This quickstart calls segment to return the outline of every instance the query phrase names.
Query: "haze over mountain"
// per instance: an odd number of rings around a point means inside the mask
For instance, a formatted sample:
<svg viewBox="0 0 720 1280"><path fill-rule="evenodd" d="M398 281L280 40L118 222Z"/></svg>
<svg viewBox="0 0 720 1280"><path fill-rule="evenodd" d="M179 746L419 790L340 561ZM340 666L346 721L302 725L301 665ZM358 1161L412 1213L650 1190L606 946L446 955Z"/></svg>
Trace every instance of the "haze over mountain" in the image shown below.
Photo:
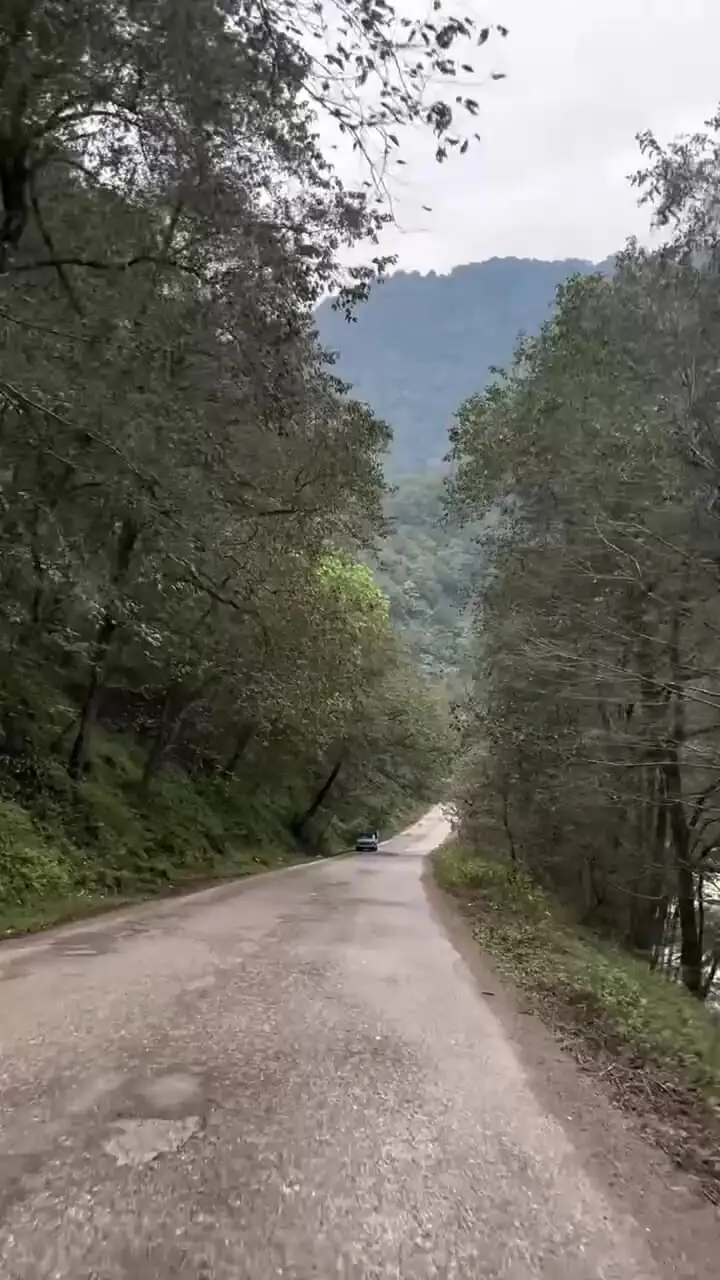
<svg viewBox="0 0 720 1280"><path fill-rule="evenodd" d="M441 522L444 487L439 469L448 448L447 430L461 401L483 388L493 367L509 363L520 333L535 334L550 314L558 285L570 275L612 271L612 259L596 265L584 260L541 261L532 259L498 258L457 267L448 275L397 272L375 290L350 325L328 301L317 312L318 327L324 346L339 353L336 368L357 395L393 428L394 438L387 464L388 477L399 485L386 504L392 528L374 563L377 580L389 595L392 619L404 636L420 669L451 681L467 668L471 638L470 616L464 608L486 566L486 553L478 542L479 530L444 528Z"/></svg>
<svg viewBox="0 0 720 1280"><path fill-rule="evenodd" d="M351 324L326 301L316 313L322 344L338 353L337 371L395 432L388 468L391 476L431 469L440 463L447 450L447 430L456 409L465 398L485 386L491 367L508 363L520 333L535 333L549 314L557 287L569 274L611 270L611 260L597 265L584 260L543 261L530 259L498 258L460 266L447 275L397 272L374 290Z"/></svg>

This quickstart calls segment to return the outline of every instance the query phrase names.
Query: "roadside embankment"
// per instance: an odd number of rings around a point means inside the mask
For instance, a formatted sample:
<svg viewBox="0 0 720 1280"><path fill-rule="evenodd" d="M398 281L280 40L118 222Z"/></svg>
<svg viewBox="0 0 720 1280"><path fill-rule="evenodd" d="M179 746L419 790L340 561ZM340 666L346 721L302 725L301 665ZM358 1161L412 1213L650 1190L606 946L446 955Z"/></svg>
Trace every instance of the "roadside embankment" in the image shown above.
<svg viewBox="0 0 720 1280"><path fill-rule="evenodd" d="M645 1131L683 1168L699 1178L706 1196L720 1204L720 1018L666 978L650 971L646 963L599 936L574 925L536 884L511 863L473 854L452 841L434 857L435 878L442 889L451 894L470 923L475 938L496 969L520 991L530 1010L538 1014L587 1072L595 1076L618 1104L637 1117Z"/></svg>

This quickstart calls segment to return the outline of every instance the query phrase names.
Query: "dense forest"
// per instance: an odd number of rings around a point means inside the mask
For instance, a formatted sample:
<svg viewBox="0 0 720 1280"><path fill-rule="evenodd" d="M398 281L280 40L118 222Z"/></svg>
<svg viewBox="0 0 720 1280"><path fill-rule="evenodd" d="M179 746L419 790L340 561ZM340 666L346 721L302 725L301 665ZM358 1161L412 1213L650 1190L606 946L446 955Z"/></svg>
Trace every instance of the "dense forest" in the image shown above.
<svg viewBox="0 0 720 1280"><path fill-rule="evenodd" d="M535 334L550 313L558 284L574 273L610 272L612 264L605 262L595 269L589 262L498 259L456 267L449 275L395 272L373 286L367 299L348 323L342 312L325 300L315 314L321 342L337 356L335 370L393 431L385 466L392 488L384 506L389 526L376 554L368 558L378 582L389 596L392 620L409 647L415 663L452 698L461 695L471 658L473 629L468 605L488 563L482 533L487 516L472 529L445 519L445 459L449 446L448 431L458 405L490 377L492 368L509 362L520 333Z"/></svg>
<svg viewBox="0 0 720 1280"><path fill-rule="evenodd" d="M422 669L453 689L467 666L472 627L466 607L486 565L481 526L462 529L445 519L444 504L448 430L455 410L465 397L486 381L492 368L509 362L520 333L535 334L550 313L558 284L573 273L610 272L609 262L594 268L588 262L499 259L460 266L447 275L396 272L375 286L350 323L326 301L315 312L320 338L337 356L336 371L349 381L352 394L364 401L393 430L385 470L393 484L385 505L389 528L372 563L379 583L389 595L392 617Z"/></svg>
<svg viewBox="0 0 720 1280"><path fill-rule="evenodd" d="M384 529L386 426L341 390L318 345L312 316L321 298L334 293L344 314L360 302L381 263L343 270L338 249L373 237L390 215L382 186L348 190L319 148L314 102L353 141L395 147L386 126L423 125L438 160L472 128L477 103L426 105L425 85L452 79L454 40L471 38L473 23L436 12L432 22L403 21L399 34L389 8L342 0L334 35L315 11L285 0L217 6L210 0L63 4L10 0L0 15L0 331L0 653L0 906L5 926L58 915L62 901L149 889L193 875L247 867L310 847L338 848L357 823L389 824L436 795L448 768L448 723L444 705L414 666L391 621L388 601L364 563ZM401 57L386 57L401 38Z"/></svg>
<svg viewBox="0 0 720 1280"><path fill-rule="evenodd" d="M453 677L462 676L468 666L471 623L468 607L473 586L479 582L484 565L483 550L478 540L479 530L472 528L458 528L444 520L445 481L443 472L435 471L400 477L386 501L389 531L375 556L370 559L377 581L388 596L391 619L408 646L415 664L435 682L453 686Z"/></svg>
<svg viewBox="0 0 720 1280"><path fill-rule="evenodd" d="M476 520L499 501L511 499L489 573L474 592L479 639L471 695L464 707L465 763L457 794L465 837L477 850L491 839L512 865L530 872L581 920L610 934L703 999L712 990L720 958L720 667L718 594L720 465L718 343L720 117L708 132L663 148L649 135L642 140L646 166L636 183L668 239L663 249L650 253L632 243L619 257L614 275L576 275L559 289L556 311L537 337L522 342L504 375L463 403L452 433L452 502L456 517Z"/></svg>
<svg viewBox="0 0 720 1280"><path fill-rule="evenodd" d="M325 301L316 312L322 344L338 354L336 370L393 430L389 469L392 478L439 467L447 451L447 432L459 403L485 384L492 368L508 362L520 333L535 334L547 318L558 285L571 274L611 270L607 261L596 268L588 262L569 260L551 262L508 258L459 266L447 275L396 272L373 288L367 301L347 326L342 315Z"/></svg>

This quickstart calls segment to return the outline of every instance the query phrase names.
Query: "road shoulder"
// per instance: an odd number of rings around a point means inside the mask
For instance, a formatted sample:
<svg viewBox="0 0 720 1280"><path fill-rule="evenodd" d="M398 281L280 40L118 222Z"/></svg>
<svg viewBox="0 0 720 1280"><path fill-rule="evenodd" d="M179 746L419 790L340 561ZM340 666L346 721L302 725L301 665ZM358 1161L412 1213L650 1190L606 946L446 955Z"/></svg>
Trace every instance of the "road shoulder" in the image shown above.
<svg viewBox="0 0 720 1280"><path fill-rule="evenodd" d="M455 899L436 884L430 858L422 878L432 914L444 930L473 981L480 997L489 1004L514 1048L532 1090L542 1107L562 1125L589 1175L621 1212L630 1213L646 1233L657 1262L665 1267L672 1258L675 1269L669 1273L695 1280L715 1280L720 1242L720 1211L699 1193L697 1182L673 1166L664 1153L645 1139L635 1118L617 1108L599 1080L583 1073L579 1065L531 1009L522 994L495 967L474 938L470 922Z"/></svg>

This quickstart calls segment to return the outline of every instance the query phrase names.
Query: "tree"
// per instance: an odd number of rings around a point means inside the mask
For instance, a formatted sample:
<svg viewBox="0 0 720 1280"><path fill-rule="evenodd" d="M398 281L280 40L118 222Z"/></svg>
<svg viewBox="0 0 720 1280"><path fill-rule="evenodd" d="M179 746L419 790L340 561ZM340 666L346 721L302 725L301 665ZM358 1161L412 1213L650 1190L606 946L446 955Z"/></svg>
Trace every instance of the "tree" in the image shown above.
<svg viewBox="0 0 720 1280"><path fill-rule="evenodd" d="M490 811L507 836L509 852L551 885L582 917L610 929L656 964L673 952L674 920L680 925L680 976L692 994L705 995L714 964L704 931L706 899L716 882L718 830L718 676L714 484L706 472L713 454L717 320L714 272L683 250L649 255L630 245L617 264L613 279L574 279L559 290L556 313L538 338L521 345L513 369L461 409L452 437L458 468L452 499L460 515L483 513L490 504L513 499L491 575L476 603L483 636L466 733L484 748L470 759L459 795L469 830L489 816L478 788L489 782L495 797Z"/></svg>
<svg viewBox="0 0 720 1280"><path fill-rule="evenodd" d="M348 0L338 6L339 23L323 34L319 9L283 0L112 1L9 0L0 17L0 648L0 754L7 765L1 785L32 808L52 785L82 808L109 734L122 734L133 756L131 802L148 807L170 774L251 790L271 775L274 805L288 822L309 797L379 682L393 643L369 575L357 562L383 533L385 424L349 396L317 342L312 311L320 296L335 289L348 307L377 272L372 239L390 211L377 174L360 191L346 189L320 146L315 101L321 91L333 116L358 142L424 118L435 141L451 147L452 112L423 99L430 72L453 79L451 45L471 28L451 18L398 27L391 7ZM351 274L341 265L344 245L366 241L370 262ZM407 804L410 795L387 787L383 804ZM422 759L418 774L409 787L425 788Z"/></svg>

